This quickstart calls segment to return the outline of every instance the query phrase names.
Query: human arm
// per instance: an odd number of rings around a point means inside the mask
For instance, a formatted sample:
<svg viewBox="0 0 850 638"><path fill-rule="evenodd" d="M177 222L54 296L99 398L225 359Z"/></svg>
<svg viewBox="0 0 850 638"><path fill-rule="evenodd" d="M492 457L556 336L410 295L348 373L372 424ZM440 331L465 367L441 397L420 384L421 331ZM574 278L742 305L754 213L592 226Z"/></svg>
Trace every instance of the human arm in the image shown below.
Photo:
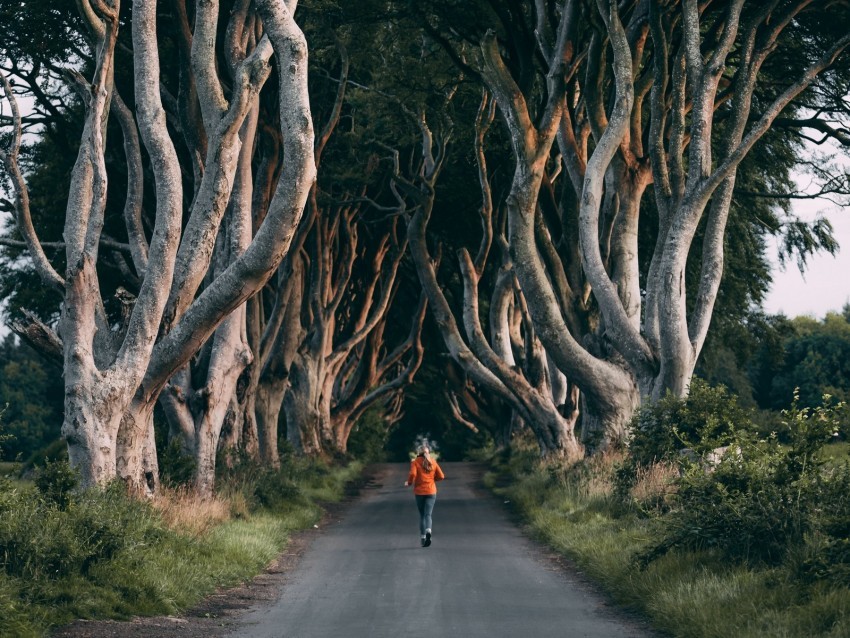
<svg viewBox="0 0 850 638"><path fill-rule="evenodd" d="M408 477L405 483L405 487L413 485L416 477L417 467L414 459L411 463Z"/></svg>
<svg viewBox="0 0 850 638"><path fill-rule="evenodd" d="M439 465L435 461L435 472L434 479L435 481L439 481L444 480L445 476L442 470Z"/></svg>

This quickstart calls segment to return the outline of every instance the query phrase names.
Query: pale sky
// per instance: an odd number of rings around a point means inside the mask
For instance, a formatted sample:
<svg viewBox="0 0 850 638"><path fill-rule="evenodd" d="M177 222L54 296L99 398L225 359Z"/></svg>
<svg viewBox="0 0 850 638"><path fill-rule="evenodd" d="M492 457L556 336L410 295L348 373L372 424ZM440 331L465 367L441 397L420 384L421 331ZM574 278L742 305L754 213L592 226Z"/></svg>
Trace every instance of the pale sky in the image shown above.
<svg viewBox="0 0 850 638"><path fill-rule="evenodd" d="M788 318L806 314L820 319L829 311L840 311L845 303L850 303L850 207L842 207L828 200L818 199L814 200L793 200L792 205L793 212L805 221L812 221L819 215L825 216L833 225L833 233L840 247L834 256L827 253L817 253L807 261L805 273L801 274L794 260L786 264L784 271L777 266L773 270L774 282L765 300L764 309L769 314L785 314ZM820 149L812 148L814 159L818 151L833 155L833 161L846 170L850 171L850 160L845 151L830 141ZM811 179L802 175L794 175L799 189L810 192ZM769 251L774 263L778 264L777 256L777 242L771 239Z"/></svg>
<svg viewBox="0 0 850 638"><path fill-rule="evenodd" d="M782 313L789 317L808 314L821 319L828 311L839 311L845 303L850 303L850 208L841 209L834 206L826 215L833 225L834 233L839 245L839 252L834 256L827 254L817 254L808 261L805 273L801 275L795 262L787 263L784 272L777 267L774 271L774 282L765 300L764 309L769 315ZM776 242L772 240L774 260L776 255Z"/></svg>

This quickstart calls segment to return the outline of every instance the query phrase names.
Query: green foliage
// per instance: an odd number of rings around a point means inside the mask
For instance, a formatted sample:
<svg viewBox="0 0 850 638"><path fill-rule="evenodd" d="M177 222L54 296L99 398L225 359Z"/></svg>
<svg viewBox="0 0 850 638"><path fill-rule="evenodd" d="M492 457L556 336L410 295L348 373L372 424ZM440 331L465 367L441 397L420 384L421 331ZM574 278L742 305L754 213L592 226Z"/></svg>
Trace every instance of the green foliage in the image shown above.
<svg viewBox="0 0 850 638"><path fill-rule="evenodd" d="M850 468L846 463L823 472L814 487L817 491L814 496L816 500L812 509L812 525L804 545L796 551L791 549L789 559L796 568L796 575L805 582L825 581L837 586L850 588Z"/></svg>
<svg viewBox="0 0 850 638"><path fill-rule="evenodd" d="M698 378L693 378L688 396L683 400L669 394L659 402L640 408L634 418L629 450L635 462L646 465L661 460L671 460L676 458L682 449L689 448L697 452L707 452L715 448L727 445L732 441L736 430L749 428L750 422L748 413L739 406L737 399L724 386L712 387Z"/></svg>
<svg viewBox="0 0 850 638"><path fill-rule="evenodd" d="M65 507L60 507L48 498L34 499L24 491L15 492L5 505L8 509L0 524L0 554L5 575L30 581L55 580L87 575L92 567L99 562L111 560L118 552L143 546L158 534L158 527L152 525L154 514L145 504L126 498L121 485L115 485L106 490L86 492Z"/></svg>
<svg viewBox="0 0 850 638"><path fill-rule="evenodd" d="M299 487L287 476L281 472L267 471L261 473L257 478L253 493L254 500L259 507L279 511L292 504L304 504L306 501Z"/></svg>
<svg viewBox="0 0 850 638"><path fill-rule="evenodd" d="M56 462L47 462L45 466L36 472L34 483L41 496L48 502L54 505L61 510L66 510L71 503L73 490L77 488L79 481L79 476L70 466L67 461L58 461Z"/></svg>
<svg viewBox="0 0 850 638"><path fill-rule="evenodd" d="M848 481L848 468L833 468L828 474L824 474L822 449L833 437L839 425L840 404L809 409L799 407L796 396L791 408L782 413L788 444L781 446L776 436L760 439L745 431L737 430L730 449L712 469L701 463L683 462L673 510L662 519L661 540L653 544L638 557L644 566L676 547L688 550L711 550L732 561L777 565L787 560L792 549L803 545L812 533L824 533L819 530L820 511L828 510L846 524L850 524L850 509L834 509L843 502L835 497L835 485Z"/></svg>
<svg viewBox="0 0 850 638"><path fill-rule="evenodd" d="M241 473L238 488L253 495L252 509L242 518L221 523L198 536L167 527L158 511L148 502L129 498L123 485L116 483L105 488L72 493L72 498L61 508L54 497L60 485L67 486L67 470L52 462L39 474L40 490L15 488L6 480L0 479L0 633L4 636L39 636L52 627L80 618L128 618L133 615L174 614L190 606L219 587L233 585L255 575L279 553L292 531L312 525L319 517L318 499L341 499L345 485L359 474L361 466L354 463L342 469L306 461L288 465L281 472ZM237 478L230 476L232 482L221 487L236 490Z"/></svg>
<svg viewBox="0 0 850 638"><path fill-rule="evenodd" d="M661 462L682 463L694 457L701 458L718 448L730 445L740 431L748 432L754 429L749 412L740 407L736 398L723 386L714 387L695 377L691 383L689 395L685 400L669 395L656 403L641 407L633 417L627 458L618 469L616 476L618 492L622 498L626 496L637 481L640 470Z"/></svg>
<svg viewBox="0 0 850 638"><path fill-rule="evenodd" d="M266 510L276 513L284 513L294 508L306 507L315 510L314 502L337 501L344 492L347 483L355 481L363 469L362 461L354 461L338 466L329 464L323 460L294 455L281 457L281 469L273 470L259 466L250 458L244 455L231 460L231 464L219 463L218 467L216 491L226 494L239 493L252 510Z"/></svg>
<svg viewBox="0 0 850 638"><path fill-rule="evenodd" d="M3 416L8 406L0 406L0 458L2 458L3 448L3 444L8 444L9 441L13 439L13 436L7 433L4 433L3 420Z"/></svg>
<svg viewBox="0 0 850 638"><path fill-rule="evenodd" d="M0 451L0 459L12 460L20 456L26 458L59 437L62 417L62 404L63 396L62 379L57 368L45 362L28 347L22 344L17 344L13 336L7 335L0 345L0 406L6 406L4 417L8 434L14 437Z"/></svg>
<svg viewBox="0 0 850 638"><path fill-rule="evenodd" d="M25 2L5 3L0 7L0 31L6 34L0 47L0 60L7 58L14 59L20 64L30 64L35 60L42 62L64 63L76 55L84 43L84 28L78 11L57 11L57 5L49 0L29 0ZM45 34L50 34L49 38L42 37ZM37 47L32 46L37 41Z"/></svg>
<svg viewBox="0 0 850 638"><path fill-rule="evenodd" d="M362 415L353 428L348 441L348 452L355 458L367 463L380 462L386 460L386 454L385 447L389 438L389 431L380 406L373 406Z"/></svg>
<svg viewBox="0 0 850 638"><path fill-rule="evenodd" d="M811 508L812 518L803 545L786 547L786 560L772 567L756 560L731 560L717 547L700 551L674 545L667 553L642 566L633 559L664 538L670 513L647 516L633 508L618 506L612 487L616 457L588 459L573 469L554 469L540 463L531 445L508 454L500 454L491 459L491 469L484 482L522 517L528 529L556 552L565 556L584 574L606 590L616 602L640 613L665 635L695 638L782 636L786 638L836 637L850 635L850 590L846 583L848 568L848 502L850 498L850 473L842 466L822 464L818 485L804 493L805 499L816 493L820 505ZM797 434L794 457L808 457L828 433L829 414L824 422L812 412L797 411L782 418ZM776 462L776 467L787 468L788 464ZM712 477L701 469L700 477Z"/></svg>
<svg viewBox="0 0 850 638"><path fill-rule="evenodd" d="M784 343L784 361L776 371L771 387L771 407L783 407L794 389L799 387L799 397L802 404L808 406L820 406L822 395L828 394L841 401L850 401L850 323L842 315L830 313L820 323L803 317L793 321L797 333Z"/></svg>
<svg viewBox="0 0 850 638"><path fill-rule="evenodd" d="M821 404L822 395L828 394L840 401L850 400L850 312L828 313L821 321L807 316L789 320L781 316L764 318L761 322L754 323L751 333L756 342L748 362L748 374L753 386L753 396L762 409L786 409L796 388L798 390L801 405L813 407Z"/></svg>
<svg viewBox="0 0 850 638"><path fill-rule="evenodd" d="M158 460L161 484L168 487L188 486L193 482L196 466L196 462L194 458L183 451L180 441L174 439L158 448Z"/></svg>
<svg viewBox="0 0 850 638"><path fill-rule="evenodd" d="M68 461L68 450L66 441L63 439L56 439L50 443L45 447L38 450L25 460L23 466L23 471L26 472L32 469L44 467L49 462Z"/></svg>
<svg viewBox="0 0 850 638"><path fill-rule="evenodd" d="M12 484L5 471L0 471L0 516L9 506L4 497L12 492ZM4 410L0 408L0 454L2 451L2 444L10 439L10 435L4 434L3 423L2 419Z"/></svg>

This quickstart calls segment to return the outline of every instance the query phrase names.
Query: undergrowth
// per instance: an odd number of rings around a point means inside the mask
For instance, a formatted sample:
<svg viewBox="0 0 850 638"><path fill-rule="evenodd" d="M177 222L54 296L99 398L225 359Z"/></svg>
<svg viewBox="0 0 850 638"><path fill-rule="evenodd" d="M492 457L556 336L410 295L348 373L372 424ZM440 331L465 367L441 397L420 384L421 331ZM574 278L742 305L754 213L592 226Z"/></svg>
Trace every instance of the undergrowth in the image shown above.
<svg viewBox="0 0 850 638"><path fill-rule="evenodd" d="M217 486L217 496L200 501L187 487L164 487L151 502L129 498L120 484L82 492L76 489L76 478L64 462L48 463L27 487L0 477L0 634L5 637L41 636L52 627L80 618L125 619L135 615L174 614L196 603L219 587L234 585L257 574L277 556L293 531L311 526L320 518L320 502L340 500L346 484L361 474L362 465L355 462L341 468L303 459L287 459L280 471L260 471L239 463L223 474Z"/></svg>
<svg viewBox="0 0 850 638"><path fill-rule="evenodd" d="M782 431L765 438L726 392L696 383L688 400L668 399L636 415L632 452L609 452L572 467L540 462L532 444L494 457L486 481L493 490L512 503L535 536L572 560L619 603L647 617L655 627L672 635L690 638L778 636L788 638L850 636L850 471L846 460L824 451L847 422L842 404L810 410L795 405L782 415Z"/></svg>

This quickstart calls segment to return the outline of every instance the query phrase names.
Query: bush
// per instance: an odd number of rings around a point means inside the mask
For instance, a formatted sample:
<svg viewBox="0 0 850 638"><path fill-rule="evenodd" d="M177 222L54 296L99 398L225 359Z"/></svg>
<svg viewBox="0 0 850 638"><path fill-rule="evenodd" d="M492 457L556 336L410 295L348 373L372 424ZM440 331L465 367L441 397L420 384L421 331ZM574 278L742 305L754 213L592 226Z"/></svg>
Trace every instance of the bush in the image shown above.
<svg viewBox="0 0 850 638"><path fill-rule="evenodd" d="M80 495L75 502L68 501L63 509L50 499L33 499L23 492L13 492L10 499L12 505L0 520L0 554L4 571L8 575L30 580L57 579L87 574L92 566L100 561L109 560L122 550L146 544L157 531L150 526L155 517L147 504L134 501L125 495L123 485L117 483L106 490L91 490Z"/></svg>
<svg viewBox="0 0 850 638"><path fill-rule="evenodd" d="M698 378L694 378L688 395L684 400L669 394L657 403L640 408L632 423L632 435L629 445L630 456L637 464L646 465L660 461L677 459L682 449L689 448L698 453L702 453L731 444L737 430L752 430L751 415L738 404L738 399L723 386L712 387Z"/></svg>
<svg viewBox="0 0 850 638"><path fill-rule="evenodd" d="M280 471L267 471L262 473L256 478L253 494L255 503L260 507L278 511L292 505L305 505L307 502L298 486L294 484L290 478Z"/></svg>
<svg viewBox="0 0 850 638"><path fill-rule="evenodd" d="M74 492L66 478L73 476L66 464L50 463L38 476L40 487L0 481L0 635L40 636L50 627L66 623L76 618L127 618L133 615L172 614L190 606L219 587L231 585L253 576L279 552L291 531L313 525L321 513L315 499L331 500L343 496L343 485L361 470L355 462L342 469L305 460L286 464L280 473L240 467L238 476L230 472L218 497L200 500L187 490L163 490L154 501L138 501L128 496L124 485L118 481L106 487ZM233 508L241 510L239 520L233 520Z"/></svg>
<svg viewBox="0 0 850 638"><path fill-rule="evenodd" d="M42 497L62 510L66 510L71 501L72 493L79 483L78 474L72 469L67 461L48 462L45 466L37 471L34 479L35 485Z"/></svg>
<svg viewBox="0 0 850 638"><path fill-rule="evenodd" d="M688 397L682 399L669 395L654 404L641 407L633 418L627 458L619 467L615 476L616 494L628 501L632 489L645 471L655 464L677 464L695 459L702 459L717 448L728 446L735 441L739 433L747 433L755 430L749 411L740 407L736 398L723 386L712 387L698 378L693 379ZM683 455L684 450L690 450L690 455Z"/></svg>
<svg viewBox="0 0 850 638"><path fill-rule="evenodd" d="M13 440L13 436L9 434L4 432L2 421L3 416L8 406L9 405L5 405L0 407L0 459L4 458L3 457L3 446Z"/></svg>
<svg viewBox="0 0 850 638"><path fill-rule="evenodd" d="M196 466L196 461L192 456L185 454L180 443L177 439L173 439L158 452L158 458L161 483L165 486L174 488L189 485L193 482Z"/></svg>
<svg viewBox="0 0 850 638"><path fill-rule="evenodd" d="M751 563L779 564L789 557L789 553L814 536L837 539L830 530L850 531L850 499L840 496L840 489L847 483L846 470L825 471L820 450L830 441L837 426L837 412L843 406L827 406L814 409L799 408L796 398L791 408L781 414L789 445L780 445L776 436L760 440L747 432L738 432L732 442L735 452L726 454L715 468L709 470L700 463L683 463L683 474L679 481L674 510L663 518L662 538L638 558L644 565L674 548L718 551L723 558ZM828 541L823 545L840 549L840 545Z"/></svg>
<svg viewBox="0 0 850 638"><path fill-rule="evenodd" d="M68 461L67 442L63 439L56 439L53 442L31 454L24 463L23 472L25 474L37 468L43 467L49 462L64 461Z"/></svg>
<svg viewBox="0 0 850 638"><path fill-rule="evenodd" d="M390 435L390 431L382 415L381 406L373 406L360 417L353 428L348 441L348 451L351 456L366 463L381 462L386 460L387 455L385 448Z"/></svg>
<svg viewBox="0 0 850 638"><path fill-rule="evenodd" d="M846 463L822 472L816 485L806 494L810 498L814 497L815 503L812 513L812 528L801 551L791 557L798 559L792 566L798 577L809 582L826 581L838 586L850 588L850 468Z"/></svg>

